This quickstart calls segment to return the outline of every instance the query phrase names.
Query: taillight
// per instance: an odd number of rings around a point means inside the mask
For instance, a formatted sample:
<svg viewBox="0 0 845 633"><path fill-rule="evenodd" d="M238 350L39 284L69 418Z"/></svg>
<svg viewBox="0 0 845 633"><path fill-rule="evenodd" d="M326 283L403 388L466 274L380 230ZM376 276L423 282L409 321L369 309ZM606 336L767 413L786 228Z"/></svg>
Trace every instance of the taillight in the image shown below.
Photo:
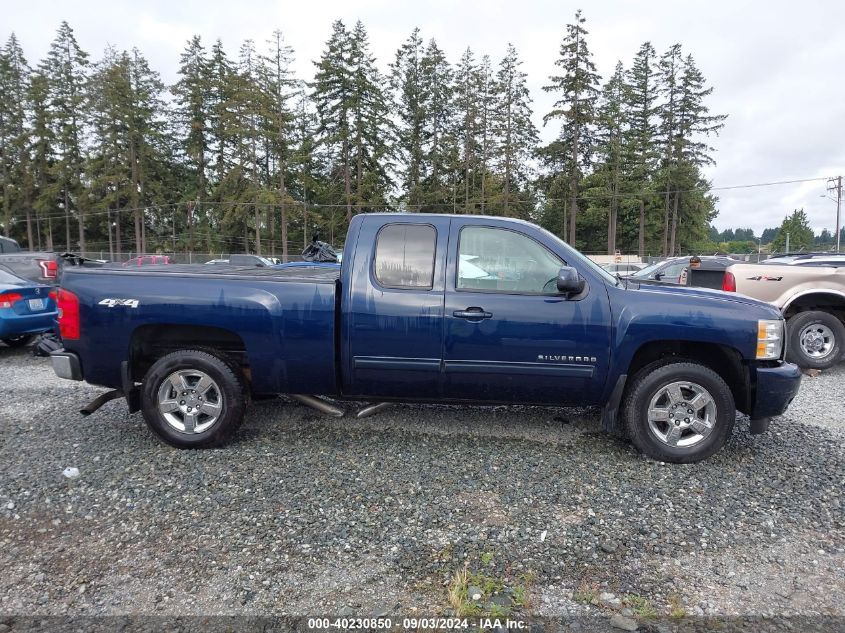
<svg viewBox="0 0 845 633"><path fill-rule="evenodd" d="M10 293L6 293L0 294L0 309L5 308L11 308L15 303L23 298L21 294L8 292Z"/></svg>
<svg viewBox="0 0 845 633"><path fill-rule="evenodd" d="M53 279L57 278L58 268L58 263L54 260L38 260L38 263L42 271L42 278L49 279Z"/></svg>
<svg viewBox="0 0 845 633"><path fill-rule="evenodd" d="M725 272L723 279L722 288L723 291L732 292L736 292L736 283L735 276L730 272Z"/></svg>
<svg viewBox="0 0 845 633"><path fill-rule="evenodd" d="M77 296L71 292L60 288L57 293L58 317L61 339L80 339L80 320L79 301Z"/></svg>

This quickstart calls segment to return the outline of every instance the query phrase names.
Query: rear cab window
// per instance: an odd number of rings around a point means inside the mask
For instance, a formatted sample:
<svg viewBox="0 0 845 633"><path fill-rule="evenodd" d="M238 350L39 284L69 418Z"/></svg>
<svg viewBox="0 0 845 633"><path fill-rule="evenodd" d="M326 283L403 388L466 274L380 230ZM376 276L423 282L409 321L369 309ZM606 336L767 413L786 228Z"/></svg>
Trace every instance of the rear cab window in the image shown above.
<svg viewBox="0 0 845 633"><path fill-rule="evenodd" d="M373 273L376 280L381 287L396 289L431 289L433 286L437 232L433 226L425 224L394 223L383 226L379 231L376 242Z"/></svg>

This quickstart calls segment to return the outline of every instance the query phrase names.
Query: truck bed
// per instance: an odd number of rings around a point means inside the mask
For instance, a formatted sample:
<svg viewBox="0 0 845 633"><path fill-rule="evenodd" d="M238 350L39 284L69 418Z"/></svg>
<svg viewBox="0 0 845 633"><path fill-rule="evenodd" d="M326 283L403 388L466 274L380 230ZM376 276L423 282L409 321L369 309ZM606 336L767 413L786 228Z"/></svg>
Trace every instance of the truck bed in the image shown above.
<svg viewBox="0 0 845 633"><path fill-rule="evenodd" d="M325 266L280 268L241 266L236 266L225 264L168 264L128 267L113 264L104 266L75 268L74 272L115 275L116 273L145 276L172 275L185 277L251 279L259 279L263 281L334 283L340 276L340 268L330 268Z"/></svg>
<svg viewBox="0 0 845 633"><path fill-rule="evenodd" d="M336 285L340 270L323 267L300 267L285 269L196 264L172 264L132 267L75 267L64 269L62 287L78 295L84 335L78 341L65 341L65 348L81 353L85 378L91 383L120 388L121 376L114 363L106 362L109 357L128 358L133 369L132 378L141 379L145 366L144 358L178 336L199 347L210 335L216 347L261 369L250 374L254 393L333 393L337 390L335 367Z"/></svg>

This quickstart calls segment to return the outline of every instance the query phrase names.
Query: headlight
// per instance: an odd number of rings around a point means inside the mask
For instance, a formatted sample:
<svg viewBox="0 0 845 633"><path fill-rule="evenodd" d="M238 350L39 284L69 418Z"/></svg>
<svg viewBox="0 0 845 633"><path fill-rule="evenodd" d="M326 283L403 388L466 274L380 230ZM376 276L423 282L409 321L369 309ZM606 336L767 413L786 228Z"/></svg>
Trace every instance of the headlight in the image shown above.
<svg viewBox="0 0 845 633"><path fill-rule="evenodd" d="M757 345L756 358L766 360L779 359L781 355L783 347L784 331L784 320L758 320Z"/></svg>

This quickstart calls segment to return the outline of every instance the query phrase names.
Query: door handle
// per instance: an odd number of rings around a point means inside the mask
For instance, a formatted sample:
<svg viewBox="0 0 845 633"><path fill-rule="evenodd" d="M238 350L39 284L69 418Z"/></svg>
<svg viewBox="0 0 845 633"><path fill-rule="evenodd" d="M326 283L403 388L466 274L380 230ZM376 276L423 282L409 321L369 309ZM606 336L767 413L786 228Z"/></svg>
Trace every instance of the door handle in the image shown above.
<svg viewBox="0 0 845 633"><path fill-rule="evenodd" d="M457 310L452 313L454 317L472 320L477 320L488 319L492 317L492 313L483 310L483 308L477 307L469 307L464 310Z"/></svg>

